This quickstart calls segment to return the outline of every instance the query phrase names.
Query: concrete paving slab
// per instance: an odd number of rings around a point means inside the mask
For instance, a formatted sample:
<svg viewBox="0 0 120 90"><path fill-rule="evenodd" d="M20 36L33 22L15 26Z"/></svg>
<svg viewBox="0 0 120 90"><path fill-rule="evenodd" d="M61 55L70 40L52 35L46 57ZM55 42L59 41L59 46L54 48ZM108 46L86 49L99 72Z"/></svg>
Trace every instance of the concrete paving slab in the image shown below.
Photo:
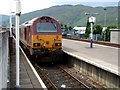
<svg viewBox="0 0 120 90"><path fill-rule="evenodd" d="M27 88L28 89L33 88L42 89L42 87L39 81L35 75L33 71L27 61L25 57L20 50L20 88ZM7 88L14 88L15 87L16 79L16 66L15 51L15 47L14 46L16 45L13 45L14 49L13 47L13 53L10 54L10 71L9 69L10 73L10 81L8 86L10 86Z"/></svg>

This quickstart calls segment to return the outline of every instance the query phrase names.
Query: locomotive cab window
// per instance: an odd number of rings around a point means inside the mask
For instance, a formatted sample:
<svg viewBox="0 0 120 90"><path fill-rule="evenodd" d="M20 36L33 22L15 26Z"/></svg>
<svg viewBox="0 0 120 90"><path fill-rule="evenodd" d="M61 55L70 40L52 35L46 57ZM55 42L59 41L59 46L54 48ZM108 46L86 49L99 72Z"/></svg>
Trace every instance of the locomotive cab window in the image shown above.
<svg viewBox="0 0 120 90"><path fill-rule="evenodd" d="M38 33L43 32L57 32L57 25L55 23L51 22L40 22L36 24L36 30Z"/></svg>

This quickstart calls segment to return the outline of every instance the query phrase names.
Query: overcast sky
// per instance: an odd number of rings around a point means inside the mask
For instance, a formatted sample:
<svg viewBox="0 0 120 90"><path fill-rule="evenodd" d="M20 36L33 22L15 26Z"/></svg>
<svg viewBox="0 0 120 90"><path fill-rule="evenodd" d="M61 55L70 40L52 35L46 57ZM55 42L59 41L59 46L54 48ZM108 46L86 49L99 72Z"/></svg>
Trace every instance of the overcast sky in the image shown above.
<svg viewBox="0 0 120 90"><path fill-rule="evenodd" d="M22 13L26 13L31 12L33 11L42 9L52 7L50 6L60 5L69 4L74 5L81 4L93 6L111 6L118 5L116 4L120 1L118 0L21 0L21 7L22 5L21 11ZM15 0L0 0L1 4L0 2L0 14L5 14L9 15L10 11L10 5L11 7L11 11L14 12L15 12ZM103 4L104 3L106 4Z"/></svg>

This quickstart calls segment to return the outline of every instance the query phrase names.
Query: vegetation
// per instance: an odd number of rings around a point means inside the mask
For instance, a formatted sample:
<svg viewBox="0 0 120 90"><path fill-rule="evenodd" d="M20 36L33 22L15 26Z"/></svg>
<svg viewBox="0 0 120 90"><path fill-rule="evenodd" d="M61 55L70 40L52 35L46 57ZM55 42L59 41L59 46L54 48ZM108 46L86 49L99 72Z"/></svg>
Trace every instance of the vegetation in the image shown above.
<svg viewBox="0 0 120 90"><path fill-rule="evenodd" d="M70 29L68 30L72 30L72 26L67 27Z"/></svg>
<svg viewBox="0 0 120 90"><path fill-rule="evenodd" d="M108 25L106 30L104 32L103 30L103 35L104 41L110 41L110 29L114 28L118 28L117 27L116 25Z"/></svg>
<svg viewBox="0 0 120 90"><path fill-rule="evenodd" d="M34 11L34 12L27 13L22 15L21 18L21 23L26 22L24 21L29 20L35 17L45 15L51 16L55 18L60 21L60 23L72 26L86 26L87 16L85 16L85 14L86 12L91 13L98 13L100 14L96 16L97 21L96 24L99 24L104 25L104 15L105 15L104 11L104 7L92 7L80 5L63 5L59 6L54 6L46 9ZM116 24L116 19L118 16L118 14L117 7L106 7L107 11L106 9L106 22L108 25L111 24Z"/></svg>
<svg viewBox="0 0 120 90"><path fill-rule="evenodd" d="M100 34L101 36L102 32L102 28L103 29L101 25L96 24L95 26L94 24L93 30L93 34Z"/></svg>
<svg viewBox="0 0 120 90"><path fill-rule="evenodd" d="M89 18L88 16L87 23L85 33L85 37L88 38L89 38L89 35L91 32L89 20Z"/></svg>
<svg viewBox="0 0 120 90"><path fill-rule="evenodd" d="M66 31L68 31L68 29L67 25L64 25L65 32Z"/></svg>

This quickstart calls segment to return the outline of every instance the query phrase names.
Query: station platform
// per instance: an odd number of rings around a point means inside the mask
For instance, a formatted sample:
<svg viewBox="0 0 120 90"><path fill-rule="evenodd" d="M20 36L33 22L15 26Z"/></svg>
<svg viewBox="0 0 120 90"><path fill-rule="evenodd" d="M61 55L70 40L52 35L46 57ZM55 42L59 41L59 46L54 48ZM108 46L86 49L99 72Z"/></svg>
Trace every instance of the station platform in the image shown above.
<svg viewBox="0 0 120 90"><path fill-rule="evenodd" d="M120 59L118 54L120 53L118 53L120 49L120 48L118 48L107 46L95 44L93 44L93 48L90 48L90 43L86 42L79 41L67 39L63 39L63 51L70 55L86 62L96 66L103 69L108 71L112 73L120 76L120 67L119 65L120 61L117 61Z"/></svg>
<svg viewBox="0 0 120 90"><path fill-rule="evenodd" d="M41 77L37 77L35 70L34 71L32 66L31 68L30 62L27 61L26 59L27 59L25 55L21 49L20 47L20 88L25 88L29 89L30 88L34 88L41 89L41 90L46 88L44 84L40 78ZM9 79L10 79L9 81L8 88L15 88L16 84L16 60L15 56L16 58L15 49L15 41L13 40L12 50L10 52L10 63L9 61L10 65L9 73L10 73Z"/></svg>

